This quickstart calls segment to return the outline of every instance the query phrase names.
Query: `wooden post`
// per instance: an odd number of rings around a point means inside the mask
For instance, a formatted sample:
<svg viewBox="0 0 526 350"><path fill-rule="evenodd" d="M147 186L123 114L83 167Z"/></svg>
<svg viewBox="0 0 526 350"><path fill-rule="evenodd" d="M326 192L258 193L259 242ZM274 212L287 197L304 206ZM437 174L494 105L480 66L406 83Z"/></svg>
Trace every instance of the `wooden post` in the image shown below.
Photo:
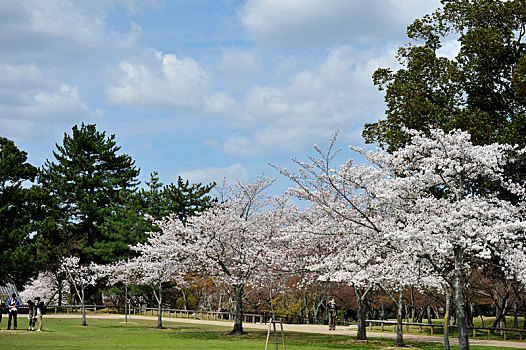
<svg viewBox="0 0 526 350"><path fill-rule="evenodd" d="M430 335L434 335L434 326L433 325L429 326L431 327Z"/></svg>
<svg viewBox="0 0 526 350"><path fill-rule="evenodd" d="M491 338L490 335L490 331L488 328L488 340L492 339Z"/></svg>
<svg viewBox="0 0 526 350"><path fill-rule="evenodd" d="M419 325L419 333L422 333L422 325Z"/></svg>
<svg viewBox="0 0 526 350"><path fill-rule="evenodd" d="M384 322L381 322L381 330L383 333L384 329Z"/></svg>
<svg viewBox="0 0 526 350"><path fill-rule="evenodd" d="M476 329L474 326L473 331L473 338L476 338Z"/></svg>
<svg viewBox="0 0 526 350"><path fill-rule="evenodd" d="M397 332L396 331L396 324L394 324L393 327L393 333Z"/></svg>
<svg viewBox="0 0 526 350"><path fill-rule="evenodd" d="M284 332L283 328L282 319L280 319L280 323L282 338L283 346L283 350L286 350L285 340L284 336Z"/></svg>

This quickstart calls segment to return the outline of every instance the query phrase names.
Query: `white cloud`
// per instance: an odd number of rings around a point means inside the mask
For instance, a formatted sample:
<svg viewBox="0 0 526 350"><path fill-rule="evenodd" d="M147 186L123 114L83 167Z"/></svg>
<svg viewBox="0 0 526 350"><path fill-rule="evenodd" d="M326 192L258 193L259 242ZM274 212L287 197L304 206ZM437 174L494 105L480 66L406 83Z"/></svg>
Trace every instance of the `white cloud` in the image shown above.
<svg viewBox="0 0 526 350"><path fill-rule="evenodd" d="M241 22L250 37L265 45L292 46L308 46L320 44L357 43L366 43L372 40L382 40L399 36L413 19L431 11L440 6L439 0L385 0L381 1L343 0L248 0L238 14Z"/></svg>
<svg viewBox="0 0 526 350"><path fill-rule="evenodd" d="M223 91L220 91L209 96L205 98L206 107L207 111L213 114L217 114L231 112L235 108L236 102L229 94Z"/></svg>
<svg viewBox="0 0 526 350"><path fill-rule="evenodd" d="M46 131L53 128L55 123L66 123L73 122L79 119L98 117L102 113L98 110L90 111L80 96L77 87L70 86L63 84L55 88L27 90L19 94L16 99L10 99L9 103L0 103L0 129L3 135L13 138L19 137L37 139L42 137ZM0 99L6 98L4 92L0 89Z"/></svg>
<svg viewBox="0 0 526 350"><path fill-rule="evenodd" d="M3 51L2 57L13 63L27 60L36 61L48 65L58 62L64 62L71 65L70 60L81 61L93 55L104 55L134 45L140 32L140 27L132 25L129 31L120 33L114 31L108 28L106 21L107 12L119 2L113 1L79 1L57 0L42 1L36 0L26 1L0 1L0 13L4 14L0 23L0 47L8 49Z"/></svg>
<svg viewBox="0 0 526 350"><path fill-rule="evenodd" d="M183 179L188 180L193 183L202 183L204 184L213 182L220 183L226 178L226 181L231 183L237 180L243 181L249 179L248 170L240 163L236 163L226 167L209 167L201 169L197 169L190 171L185 171L178 173Z"/></svg>
<svg viewBox="0 0 526 350"><path fill-rule="evenodd" d="M198 107L202 105L208 92L208 75L195 60L189 57L178 58L175 54L164 54L156 52L150 63L132 63L125 61L120 64L120 82L115 86L109 87L108 92L109 99L114 103L142 107L161 108Z"/></svg>
<svg viewBox="0 0 526 350"><path fill-rule="evenodd" d="M216 77L221 83L221 88L223 89L227 88L236 91L243 91L261 71L263 67L261 59L256 52L252 50L230 49L224 49L217 65Z"/></svg>
<svg viewBox="0 0 526 350"><path fill-rule="evenodd" d="M45 133L84 120L100 117L104 112L99 107L89 106L88 86L93 92L94 77L104 76L100 72L106 68L93 62L135 47L137 37L140 33L140 28L132 25L130 31L116 32L107 27L107 13L120 1L101 1L50 0L0 1L0 128L2 135L19 140L30 140L46 137Z"/></svg>
<svg viewBox="0 0 526 350"><path fill-rule="evenodd" d="M218 66L221 71L223 71L229 75L240 75L255 72L261 67L261 63L254 52L250 51L236 50L228 49L230 50L224 50L222 54L221 59Z"/></svg>
<svg viewBox="0 0 526 350"><path fill-rule="evenodd" d="M232 123L245 133L236 132L227 136L221 141L207 141L207 145L233 156L252 157L268 152L297 152L310 147L313 143L326 141L335 130L342 130L342 136L360 142L359 135L366 121L374 121L383 114L382 94L373 86L371 77L374 70L382 66L396 67L394 56L395 48L388 50L382 56L360 53L347 46L338 46L329 50L325 59L316 67L304 70L290 77L289 83L283 86L252 86L247 92L243 100L239 102L239 110L231 114Z"/></svg>

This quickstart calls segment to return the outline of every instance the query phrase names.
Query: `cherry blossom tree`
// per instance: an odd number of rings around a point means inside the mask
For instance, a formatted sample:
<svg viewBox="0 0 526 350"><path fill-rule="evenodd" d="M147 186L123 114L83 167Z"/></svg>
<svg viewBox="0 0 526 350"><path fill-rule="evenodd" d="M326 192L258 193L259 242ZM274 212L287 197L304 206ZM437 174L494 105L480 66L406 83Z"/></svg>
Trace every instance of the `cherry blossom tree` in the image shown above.
<svg viewBox="0 0 526 350"><path fill-rule="evenodd" d="M387 182L386 171L372 165L363 165L355 166L351 160L338 170L332 168L332 163L341 150L335 148L336 135L332 138L327 152L315 146L318 158L310 157L309 162L293 159L299 169L297 173L276 167L280 173L293 181L297 186L289 190L292 195L309 202L308 213L293 229L296 233L296 237L292 238L296 245L307 249L302 252L305 257L306 266L318 273L317 279L349 283L353 287L357 304L357 316L358 322L357 339L366 340L366 330L367 298L379 281L383 259L392 249L384 237L383 227L393 224L392 216L388 215L378 199L377 193L385 188Z"/></svg>
<svg viewBox="0 0 526 350"><path fill-rule="evenodd" d="M174 282L176 287L181 288L185 286L184 278L192 265L185 248L185 243L182 239L185 235L181 235L184 225L174 213L168 219L155 221L153 222L168 233L159 232L150 232L146 243L131 247L131 249L139 253L139 256L129 261L126 265L127 268L134 272L138 283L150 286L158 305L158 329L163 329L162 316L163 286L169 282ZM176 228L168 231L167 227Z"/></svg>
<svg viewBox="0 0 526 350"><path fill-rule="evenodd" d="M35 296L39 296L47 303L54 303L60 305L65 301L65 293L69 293L69 286L65 284L63 279L58 276L58 274L50 271L43 271L34 279L25 285L20 293L20 297L22 301L33 300Z"/></svg>
<svg viewBox="0 0 526 350"><path fill-rule="evenodd" d="M304 212L304 219L291 228L290 246L302 247L291 252L295 257L289 261L294 261L295 266L309 269L308 273L303 275L305 279L313 279L325 281L344 282L353 286L358 308L357 312L358 326L357 338L366 339L367 298L373 289L382 289L392 300L398 308L398 314L397 337L394 346L404 346L403 338L402 315L404 306L402 295L404 289L410 286L422 288L441 288L441 279L432 272L429 265L412 255L403 247L397 246L396 241L386 241L381 229L368 231L361 229L355 232L352 225L341 226L333 215L327 217L325 212L310 208ZM382 224L378 217L373 216L371 211L370 219ZM385 201L383 207L385 213L393 213L392 209L388 210ZM388 218L392 224L395 216L391 214ZM374 206L369 203L369 211Z"/></svg>
<svg viewBox="0 0 526 350"><path fill-rule="evenodd" d="M369 288L377 281L374 275L381 265L381 261L395 245L406 249L411 260L400 259L399 263L408 263L416 258L425 260L437 275L452 288L458 319L460 349L469 349L469 341L464 306L462 281L471 266L501 256L524 240L524 224L519 205L499 199L497 195L487 189L491 183L515 194L522 194L524 186L504 177L502 167L513 160L510 156L518 150L507 145L474 146L466 132L454 131L447 134L439 130L432 130L429 137L410 130L411 140L407 146L391 154L381 150L373 152L351 147L368 161L370 165L354 165L352 159L337 170L330 165L340 150L333 151L334 138L327 153L316 147L319 158L312 157L308 163L295 160L300 169L297 174L280 168L279 171L297 184L291 191L298 198L308 200L313 209L325 214L325 221L317 222L314 228L320 232L332 232L333 237L343 237L344 246L352 248L332 259L325 259L326 270L331 271L331 277L349 281L360 286L358 276L371 281ZM357 294L358 304L361 297Z"/></svg>
<svg viewBox="0 0 526 350"><path fill-rule="evenodd" d="M107 285L112 286L122 284L125 290L125 307L124 311L125 315L125 322L128 322L128 318L130 314L128 298L128 292L130 285L137 284L139 283L139 271L136 270L137 264L129 259L125 260L120 260L110 264L101 264L93 265L93 268L101 278L105 276Z"/></svg>
<svg viewBox="0 0 526 350"><path fill-rule="evenodd" d="M93 266L87 266L80 264L80 258L72 256L73 257L66 257L62 258L61 263L60 272L64 273L71 284L74 288L75 293L81 302L82 322L82 326L87 326L86 318L85 299L85 289L90 285L95 285L97 281L98 277L96 270Z"/></svg>
<svg viewBox="0 0 526 350"><path fill-rule="evenodd" d="M242 324L243 316L243 300L245 285L262 280L261 274L272 273L269 267L278 265L281 257L279 248L280 244L278 238L282 229L294 218L294 207L288 204L287 198L268 196L265 191L275 180L264 177L258 177L255 181L246 183L237 182L234 186L228 186L222 194L222 202L214 206L207 211L189 220L188 225L194 241L195 256L211 275L229 284L233 287L235 298L235 321L232 333L244 333Z"/></svg>
<svg viewBox="0 0 526 350"><path fill-rule="evenodd" d="M497 194L486 190L488 184L493 183L515 193L523 192L523 185L511 182L504 175L503 167L513 161L512 154L518 152L513 146L497 144L478 146L471 143L469 134L457 130L446 134L439 130L433 130L429 137L417 132L411 131L412 137L409 145L390 155L380 152L371 155L369 159L377 164L381 164L389 168L396 175L391 182L391 191L401 198L412 198L413 210L404 225L398 225L395 230L386 231L388 238L397 241L410 248L415 255L427 261L452 289L456 310L459 333L459 349L469 349L469 335L465 311L463 281L471 269L475 266L499 259L512 247L516 247L525 237L525 222L521 215L520 206L508 201L500 199Z"/></svg>
<svg viewBox="0 0 526 350"><path fill-rule="evenodd" d="M174 215L155 222L163 232L155 237L156 241L151 244L157 254L168 256L173 259L184 261L196 271L204 273L233 287L235 298L235 316L233 334L244 333L242 324L243 316L243 298L246 285L261 280L261 274L268 273L268 266L275 266L280 255L276 248L280 243L275 239L286 222L293 219L286 198L278 198L267 195L265 191L275 180L265 177L260 177L249 183L238 182L233 186L225 186L219 195L219 202L206 211L189 218L184 224Z"/></svg>

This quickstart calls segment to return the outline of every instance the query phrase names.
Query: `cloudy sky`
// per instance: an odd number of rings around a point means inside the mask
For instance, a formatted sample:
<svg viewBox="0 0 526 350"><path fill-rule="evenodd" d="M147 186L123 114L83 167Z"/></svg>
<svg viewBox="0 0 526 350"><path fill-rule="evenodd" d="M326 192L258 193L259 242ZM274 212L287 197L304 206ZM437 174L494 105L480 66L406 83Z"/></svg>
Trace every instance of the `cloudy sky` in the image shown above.
<svg viewBox="0 0 526 350"><path fill-rule="evenodd" d="M341 144L362 144L361 131L364 123L383 118L385 107L382 94L372 84L371 75L377 67L397 67L395 56L398 47L406 43L405 28L412 20L432 11L440 5L438 0L195 0L191 1L173 0L0 0L0 135L14 140L18 147L28 152L30 163L40 167L75 124L95 123L99 129L115 135L122 152L129 154L141 169L141 180L147 179L152 171L158 171L164 183L172 182L178 175L195 182L221 181L222 177L246 179L261 174L275 176L276 172L267 163L289 166L291 157L303 158L311 152L313 144L325 145L333 131L340 130Z"/></svg>

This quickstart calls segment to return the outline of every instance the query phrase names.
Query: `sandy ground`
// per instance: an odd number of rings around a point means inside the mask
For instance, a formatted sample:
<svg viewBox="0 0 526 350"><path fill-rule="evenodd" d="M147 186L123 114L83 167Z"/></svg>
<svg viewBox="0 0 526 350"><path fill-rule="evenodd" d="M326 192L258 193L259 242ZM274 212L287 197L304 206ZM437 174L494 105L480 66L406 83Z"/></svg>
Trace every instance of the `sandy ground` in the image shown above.
<svg viewBox="0 0 526 350"><path fill-rule="evenodd" d="M356 336L356 331L355 327L341 326L336 327L336 331L329 331L328 326L320 325L310 325L284 324L283 326L285 331L303 332L310 333L331 334L346 335L352 337ZM502 341L476 339L470 338L470 344L474 345L489 346L499 348L517 348L526 349L526 342ZM226 321L193 319L166 317L165 315L162 322L175 322L195 324L203 324L233 327L233 321ZM443 343L443 338L436 336L425 336L410 334L404 334L404 339L409 340L427 342L434 342ZM94 319L124 319L124 315L108 314L87 315L87 318ZM368 331L367 334L370 337L394 339L397 334L390 332L377 333ZM263 324L243 323L244 329L261 329L268 330L269 324ZM45 318L80 318L80 314L63 315L46 314ZM132 315L132 319L158 320L156 316L144 316ZM456 344L458 339L450 338L451 344Z"/></svg>

